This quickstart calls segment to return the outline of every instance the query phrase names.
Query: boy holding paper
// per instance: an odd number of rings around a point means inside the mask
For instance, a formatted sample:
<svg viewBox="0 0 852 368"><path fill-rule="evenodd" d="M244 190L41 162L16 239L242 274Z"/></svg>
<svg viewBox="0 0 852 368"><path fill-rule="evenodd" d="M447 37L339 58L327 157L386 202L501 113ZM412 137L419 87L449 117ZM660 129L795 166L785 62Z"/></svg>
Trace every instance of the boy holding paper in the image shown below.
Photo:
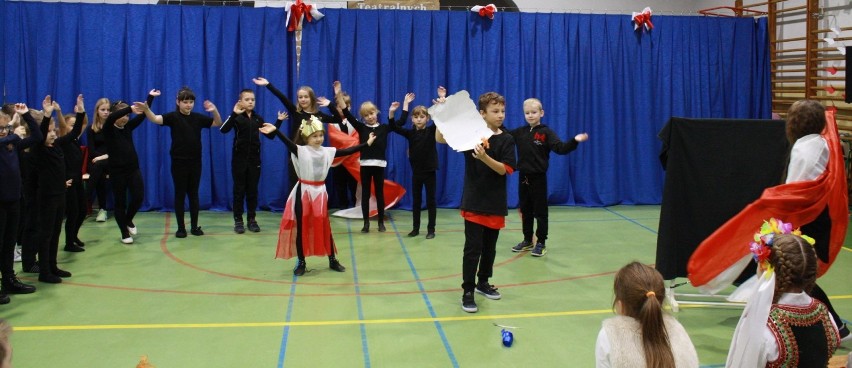
<svg viewBox="0 0 852 368"><path fill-rule="evenodd" d="M479 311L474 299L474 291L492 300L500 299L501 295L493 285L489 284L488 280L492 275L499 230L504 227L507 214L507 200L506 177L514 171L516 165L514 140L512 136L502 130L502 126L505 115L505 98L494 92L489 92L480 96L478 109L482 120L474 122L464 122L463 128L453 122L452 117L441 117L433 115L438 128L436 132L436 142L441 143L448 143L440 129L444 129L454 136L446 138L451 140L476 129L475 125L484 123L491 133L490 137L483 137L481 142L474 144L472 149L452 147L463 152L465 159L465 171L462 201L460 209L465 225L465 242L463 256L463 287L462 308L465 312L473 313ZM442 86L438 88L439 102L448 105L456 105L455 95L445 99L446 91ZM471 101L464 96L464 101Z"/></svg>

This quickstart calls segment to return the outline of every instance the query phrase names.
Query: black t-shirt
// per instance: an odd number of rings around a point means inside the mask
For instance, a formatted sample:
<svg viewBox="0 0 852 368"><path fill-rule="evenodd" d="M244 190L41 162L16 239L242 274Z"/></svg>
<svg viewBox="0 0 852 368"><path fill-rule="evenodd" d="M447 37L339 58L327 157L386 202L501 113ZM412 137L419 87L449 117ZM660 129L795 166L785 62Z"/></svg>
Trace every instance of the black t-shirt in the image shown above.
<svg viewBox="0 0 852 368"><path fill-rule="evenodd" d="M178 111L174 111L162 115L163 125L171 128L171 135L172 141L170 153L173 160L201 160L202 145L201 144L201 129L211 127L213 123L213 118L192 111L189 115L184 115Z"/></svg>
<svg viewBox="0 0 852 368"><path fill-rule="evenodd" d="M472 150L462 152L465 158L465 174L462 201L460 209L481 214L507 216L507 204L506 175L501 175L497 173L480 160L472 157ZM504 131L503 133L491 136L488 140L489 146L486 150L487 154L495 160L509 166L512 170L516 170L515 146L513 137Z"/></svg>

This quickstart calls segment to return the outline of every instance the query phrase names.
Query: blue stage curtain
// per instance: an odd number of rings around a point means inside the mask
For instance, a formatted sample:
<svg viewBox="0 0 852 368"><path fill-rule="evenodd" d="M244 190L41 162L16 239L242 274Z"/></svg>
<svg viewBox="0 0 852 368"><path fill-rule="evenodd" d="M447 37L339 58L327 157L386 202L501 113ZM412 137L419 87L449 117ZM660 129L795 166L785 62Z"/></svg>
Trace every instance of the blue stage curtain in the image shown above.
<svg viewBox="0 0 852 368"><path fill-rule="evenodd" d="M567 156L551 155L549 175L549 201L554 205L660 204L664 174L658 160L661 145L656 136L669 117L763 119L771 116L767 20L673 16L655 17L653 31L634 31L628 15L498 13L492 21L469 12L323 9L324 19L304 24L300 66L297 72L294 34L286 31L284 11L279 8L212 7L10 2L5 4L5 101L24 101L37 108L45 94L52 94L69 112L77 92L85 94L90 115L97 97L142 101L150 88L160 88L164 94L152 106L157 114L174 110L174 95L182 85L193 88L197 96L196 111L202 112L201 101L213 100L225 120L243 88L256 89L258 112L270 122L283 107L267 90L252 85L251 78L262 74L292 98L300 85L311 85L319 96L331 97L333 80L340 80L353 99L353 113L367 99L378 105L383 124L391 101L401 101L406 91L418 94L412 106L430 105L438 85L446 86L451 93L467 89L474 98L490 90L506 96L506 128L523 126L522 100L531 97L541 99L545 112L544 120L563 140L588 131L591 139ZM172 209L173 199L168 151L170 142L169 130L146 122L135 134L146 186L144 210ZM228 210L232 196L230 163L233 134L224 135L213 129L203 132L204 156L201 196L202 208ZM287 195L287 155L281 143L264 140L260 206L280 210ZM438 202L440 207L458 207L462 192L463 158L443 145L439 147ZM392 134L389 139L387 177L411 188L406 140ZM509 206L517 206L517 175L509 177ZM400 207L410 209L412 196L406 195Z"/></svg>

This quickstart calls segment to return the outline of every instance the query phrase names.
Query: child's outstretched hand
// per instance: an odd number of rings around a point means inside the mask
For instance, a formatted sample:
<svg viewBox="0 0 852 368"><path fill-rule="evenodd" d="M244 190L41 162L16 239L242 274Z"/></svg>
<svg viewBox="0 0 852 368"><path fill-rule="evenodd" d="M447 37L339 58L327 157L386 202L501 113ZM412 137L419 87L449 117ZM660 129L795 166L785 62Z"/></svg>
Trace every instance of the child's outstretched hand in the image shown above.
<svg viewBox="0 0 852 368"><path fill-rule="evenodd" d="M156 97L161 95L161 94L160 90L156 89L153 89L149 91L149 95L152 96Z"/></svg>
<svg viewBox="0 0 852 368"><path fill-rule="evenodd" d="M267 86L269 83L269 81L263 77L255 77L257 78L253 78L252 80L256 85L261 86Z"/></svg>
<svg viewBox="0 0 852 368"><path fill-rule="evenodd" d="M574 138L577 142L583 142L587 140L588 140L588 134L584 132L584 133L577 134Z"/></svg>
<svg viewBox="0 0 852 368"><path fill-rule="evenodd" d="M333 90L335 95L338 95L342 90L342 85L340 81L334 81L333 84Z"/></svg>
<svg viewBox="0 0 852 368"><path fill-rule="evenodd" d="M74 109L76 113L84 113L85 111L84 102L84 98L82 94L79 94L77 97L76 104Z"/></svg>
<svg viewBox="0 0 852 368"><path fill-rule="evenodd" d="M134 114L139 115L144 113L144 110L138 107L134 104L135 105L131 106L131 110Z"/></svg>
<svg viewBox="0 0 852 368"><path fill-rule="evenodd" d="M389 108L389 116L392 118L395 112L398 108L400 104L398 101L393 101L395 102L392 102Z"/></svg>
<svg viewBox="0 0 852 368"><path fill-rule="evenodd" d="M262 127L258 129L260 132L264 134L269 134L275 132L277 129L275 125L268 123L264 123ZM279 115L280 117L280 112Z"/></svg>
<svg viewBox="0 0 852 368"><path fill-rule="evenodd" d="M285 120L290 116L288 116L287 112L281 111L279 111L277 112L278 120Z"/></svg>
<svg viewBox="0 0 852 368"><path fill-rule="evenodd" d="M16 103L15 106L15 111L17 115L21 115L25 114L29 112L29 110L26 104L24 103Z"/></svg>
<svg viewBox="0 0 852 368"><path fill-rule="evenodd" d="M135 110L137 110L141 112L139 113L143 113L149 109L149 106L144 102L135 102L133 103L134 113L136 113Z"/></svg>
<svg viewBox="0 0 852 368"><path fill-rule="evenodd" d="M433 99L433 104L437 104L444 103L446 100L446 88L440 85L437 89L438 98L437 99Z"/></svg>
<svg viewBox="0 0 852 368"><path fill-rule="evenodd" d="M217 111L215 104L208 100L205 100L203 104L205 111L210 112L212 112Z"/></svg>
<svg viewBox="0 0 852 368"><path fill-rule="evenodd" d="M50 95L47 95L44 99L42 104L44 115L44 116L49 117L52 115L54 108L52 100Z"/></svg>
<svg viewBox="0 0 852 368"><path fill-rule="evenodd" d="M233 112L237 114L242 114L245 112L245 108L243 108L242 104L239 100L238 102L236 102L233 108Z"/></svg>
<svg viewBox="0 0 852 368"><path fill-rule="evenodd" d="M404 103L408 104L408 103L412 102L415 98L415 94L410 92L406 94L404 98Z"/></svg>
<svg viewBox="0 0 852 368"><path fill-rule="evenodd" d="M324 97L319 97L318 96L317 101L318 106L323 107L328 107L330 104L330 100Z"/></svg>
<svg viewBox="0 0 852 368"><path fill-rule="evenodd" d="M375 141L376 137L375 133L370 132L368 140L367 142L368 146L371 146L374 141Z"/></svg>

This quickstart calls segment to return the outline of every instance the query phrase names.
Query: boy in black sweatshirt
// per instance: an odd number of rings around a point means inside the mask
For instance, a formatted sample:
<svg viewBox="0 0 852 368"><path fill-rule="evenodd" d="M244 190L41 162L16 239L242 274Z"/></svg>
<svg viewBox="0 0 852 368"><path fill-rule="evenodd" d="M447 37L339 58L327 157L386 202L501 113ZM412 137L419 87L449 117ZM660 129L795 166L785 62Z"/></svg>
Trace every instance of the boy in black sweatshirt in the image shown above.
<svg viewBox="0 0 852 368"><path fill-rule="evenodd" d="M544 114L541 102L537 99L531 98L524 101L523 110L528 126L523 126L508 132L514 137L518 156L520 213L521 211L524 240L511 248L513 252L532 250L531 255L538 257L544 256L547 252L545 244L548 233L548 201L547 172L549 165L549 156L551 151L557 154L564 155L576 149L579 143L588 140L588 134L584 133L577 134L574 138L566 142L562 142L552 130L540 122ZM532 242L533 230L533 220L537 220L536 241L534 247Z"/></svg>
<svg viewBox="0 0 852 368"><path fill-rule="evenodd" d="M502 125L505 115L505 98L494 92L488 92L479 97L479 113L494 134L471 150L462 152L465 159L465 172L461 208L461 214L465 221L465 241L463 257L462 309L466 312L473 313L478 311L474 296L474 291L492 300L500 300L501 294L488 281L492 275L499 230L505 226L505 217L508 213L507 204L506 175L510 175L515 169L516 162L514 139L502 130ZM440 131L436 129L436 142L447 143ZM439 90L439 101L443 101L446 91L442 86Z"/></svg>
<svg viewBox="0 0 852 368"><path fill-rule="evenodd" d="M412 237L419 236L420 216L422 205L422 192L424 185L426 192L426 201L428 213L428 219L426 239L431 239L435 237L436 210L436 172L438 168L438 160L435 137L436 125L426 126L430 118L426 107L421 105L414 108L412 116L413 129L407 129L403 128L408 116L409 104L415 97L414 93L407 93L404 99L402 113L399 120L394 121L395 112L400 102L393 102L389 110L389 124L391 131L401 135L407 139L409 143L408 155L412 170L412 185L411 189L413 196L412 214L413 222L412 230L407 236Z"/></svg>
<svg viewBox="0 0 852 368"><path fill-rule="evenodd" d="M243 221L244 201L247 212L248 230L252 232L259 232L260 228L256 220L256 212L258 200L258 188L261 171L261 147L259 130L265 122L261 116L255 112L255 93L249 89L244 89L240 93L238 102L234 106L232 113L225 121L220 128L220 133L227 133L235 129L234 140L232 150L232 162L233 194L234 232L242 235L245 231L245 225Z"/></svg>

